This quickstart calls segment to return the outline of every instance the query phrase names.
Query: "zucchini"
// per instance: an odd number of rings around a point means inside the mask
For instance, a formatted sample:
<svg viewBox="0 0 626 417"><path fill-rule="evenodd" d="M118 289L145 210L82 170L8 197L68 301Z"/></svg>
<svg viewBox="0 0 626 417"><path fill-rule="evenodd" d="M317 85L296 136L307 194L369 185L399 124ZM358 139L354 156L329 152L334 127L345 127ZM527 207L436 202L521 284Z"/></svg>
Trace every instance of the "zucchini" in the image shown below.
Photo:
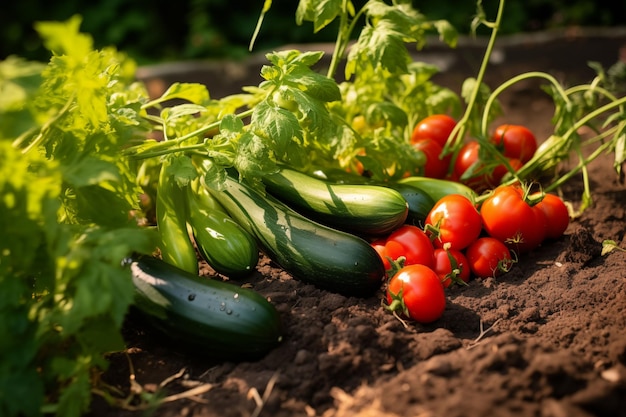
<svg viewBox="0 0 626 417"><path fill-rule="evenodd" d="M321 180L312 176L283 166L277 172L265 175L262 179L267 191L275 197L303 215L328 226L364 236L385 235L404 224L408 214L408 204L399 192L387 187L370 184L339 184Z"/></svg>
<svg viewBox="0 0 626 417"><path fill-rule="evenodd" d="M397 181L398 184L407 184L425 191L436 202L446 195L453 194L460 194L466 196L472 201L476 199L477 195L471 188L459 182L433 178L417 176L410 176Z"/></svg>
<svg viewBox="0 0 626 417"><path fill-rule="evenodd" d="M244 360L260 358L276 346L282 339L279 314L273 305L257 292L226 282L201 277L182 270L154 257L148 256L141 256L131 260L130 268L135 291L135 301L133 305L153 326L174 340L178 340L188 348L200 351L216 358Z"/></svg>
<svg viewBox="0 0 626 417"><path fill-rule="evenodd" d="M186 221L187 209L185 199L185 190L177 184L174 175L173 157L168 157L163 162L160 171L156 194L156 212L157 228L159 236L159 247L162 258L168 263L192 273L198 274L198 259L194 245L187 229Z"/></svg>
<svg viewBox="0 0 626 417"><path fill-rule="evenodd" d="M337 184L367 184L371 185L373 182L370 178L346 171L340 168L335 168L329 167L327 168L319 168L311 170L308 174L315 178Z"/></svg>
<svg viewBox="0 0 626 417"><path fill-rule="evenodd" d="M206 262L217 272L230 278L237 279L248 276L254 271L259 259L259 252L254 238L232 219L207 190L199 184L196 188L187 187L187 198L189 210L188 219L198 250Z"/></svg>
<svg viewBox="0 0 626 417"><path fill-rule="evenodd" d="M234 219L256 238L260 248L272 259L295 278L315 285L321 288L351 296L370 296L380 287L385 274L385 269L379 255L369 243L360 237L318 223L298 213L280 201L230 176L227 176L220 190L208 189Z"/></svg>
<svg viewBox="0 0 626 417"><path fill-rule="evenodd" d="M388 184L389 187L399 192L408 203L408 213L406 223L419 226L423 226L425 220L428 214L435 204L434 199L426 191L407 183L402 183L394 182Z"/></svg>

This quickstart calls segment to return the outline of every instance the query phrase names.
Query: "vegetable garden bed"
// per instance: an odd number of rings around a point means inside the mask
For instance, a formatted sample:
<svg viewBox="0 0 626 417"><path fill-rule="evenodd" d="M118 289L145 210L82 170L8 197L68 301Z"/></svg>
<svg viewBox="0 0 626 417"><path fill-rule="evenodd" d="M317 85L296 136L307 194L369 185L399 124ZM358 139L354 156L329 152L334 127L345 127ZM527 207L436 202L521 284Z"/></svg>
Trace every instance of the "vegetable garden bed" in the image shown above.
<svg viewBox="0 0 626 417"><path fill-rule="evenodd" d="M112 406L96 395L90 415L94 417L128 417L142 415L140 410L166 397L152 415L162 417L308 416L341 417L370 416L542 416L547 417L626 416L626 264L623 250L602 254L602 241L611 240L625 247L626 190L613 169L611 156L602 156L588 166L594 204L572 221L563 236L528 253L503 277L469 281L468 287L456 286L447 290L448 303L441 319L429 325L410 323L408 327L382 307L383 291L365 298L347 297L295 280L266 257L262 257L253 276L246 281L275 305L284 324L284 340L261 360L237 363L212 360L210 356L189 352L180 340L169 340L154 332L136 315L129 316L123 328L128 350L110 356L111 368L102 375L102 380L119 390L121 399L135 393L132 401ZM498 58L487 70L485 82L496 85L523 71L546 71L568 84L588 81L593 74L585 64L588 59L609 66L625 55L626 37L620 35L564 33L546 38L526 37L499 40ZM553 104L533 81L502 93L503 122L525 124L542 141L552 133ZM186 67L142 69L139 73L159 96L159 85L166 87L177 80L207 83L214 98L237 91L222 89L232 64L216 64L195 73ZM419 57L442 64L445 70L434 80L456 91L482 55L482 49L469 43L453 51L427 47ZM254 85L259 63L252 59L250 65L236 65L233 84ZM565 201L579 201L583 181L576 176L561 187ZM201 275L215 274L204 262L200 262Z"/></svg>

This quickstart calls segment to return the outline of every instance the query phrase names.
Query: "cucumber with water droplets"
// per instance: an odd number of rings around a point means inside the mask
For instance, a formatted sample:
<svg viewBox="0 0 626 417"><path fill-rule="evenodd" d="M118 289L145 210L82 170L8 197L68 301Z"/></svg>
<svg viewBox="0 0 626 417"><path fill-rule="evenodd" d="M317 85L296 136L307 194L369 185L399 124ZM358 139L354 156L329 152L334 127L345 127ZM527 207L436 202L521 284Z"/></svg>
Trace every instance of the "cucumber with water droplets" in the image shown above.
<svg viewBox="0 0 626 417"><path fill-rule="evenodd" d="M178 341L188 347L206 354L211 358L222 358L232 360L247 360L261 357L278 345L282 338L280 319L278 312L268 300L252 289L240 287L231 283L203 277L184 271L165 262L158 258L147 256L142 256L130 260L130 268L135 291L135 301L133 305L152 325L174 340Z"/></svg>

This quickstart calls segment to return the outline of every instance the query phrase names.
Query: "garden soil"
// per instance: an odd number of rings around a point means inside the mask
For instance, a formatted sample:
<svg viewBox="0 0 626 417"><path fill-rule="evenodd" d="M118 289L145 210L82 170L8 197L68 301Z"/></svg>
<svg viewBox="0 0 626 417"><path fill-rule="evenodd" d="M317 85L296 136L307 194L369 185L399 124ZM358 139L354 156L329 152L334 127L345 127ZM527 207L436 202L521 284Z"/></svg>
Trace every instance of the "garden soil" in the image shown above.
<svg viewBox="0 0 626 417"><path fill-rule="evenodd" d="M209 356L189 353L182 340L170 340L152 330L137 317L130 314L124 328L128 350L110 355L110 368L99 377L117 402L113 406L95 394L90 417L133 417L137 416L180 417L316 416L325 417L491 416L548 417L626 416L626 253L618 250L602 255L602 241L610 239L625 248L626 188L614 171L611 156L599 158L588 167L594 205L572 220L564 236L524 255L509 273L496 279L472 280L468 286L447 289L447 306L442 318L429 326L409 322L407 328L384 308L382 291L369 298L345 297L298 281L263 256L249 285L272 301L280 313L284 328L284 341L259 361L219 362ZM590 81L594 73L586 63L593 60L607 67L624 58L626 35L568 32L543 37L529 36L506 38L499 42L485 80L492 87L524 71L547 71L567 86ZM256 85L261 60L251 59L251 63L178 66L176 71L156 66L139 73L154 91L174 81L206 81L214 98L231 92L220 78L232 72L233 85ZM525 82L505 91L501 97L503 121L528 125L541 141L550 135L553 106L536 82ZM464 78L475 76L485 43L468 40L452 52L442 47L428 48L416 56L439 65L443 70L434 80L458 91ZM583 185L581 176L576 176L560 190L563 197L578 209ZM147 407L151 398L167 399L155 409ZM215 275L203 263L202 274Z"/></svg>

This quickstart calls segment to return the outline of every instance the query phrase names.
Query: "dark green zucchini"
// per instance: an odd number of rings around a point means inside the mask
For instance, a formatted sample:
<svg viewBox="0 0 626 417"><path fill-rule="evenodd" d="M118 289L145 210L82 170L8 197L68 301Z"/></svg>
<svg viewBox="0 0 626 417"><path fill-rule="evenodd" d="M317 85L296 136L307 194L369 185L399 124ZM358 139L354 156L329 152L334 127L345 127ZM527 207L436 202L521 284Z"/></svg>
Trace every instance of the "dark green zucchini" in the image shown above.
<svg viewBox="0 0 626 417"><path fill-rule="evenodd" d="M425 191L419 188L409 184L393 182L388 184L389 187L399 192L408 203L408 213L406 223L419 226L423 226L425 219L435 203L434 199Z"/></svg>
<svg viewBox="0 0 626 417"><path fill-rule="evenodd" d="M277 172L263 176L262 180L268 192L278 199L305 216L328 226L364 236L385 235L404 224L408 213L408 204L399 192L390 188L376 185L364 184L339 184L321 180L310 175L284 167Z"/></svg>
<svg viewBox="0 0 626 417"><path fill-rule="evenodd" d="M386 273L381 258L369 243L360 237L328 227L303 216L276 199L259 191L232 177L227 177L221 190L209 190L234 219L256 238L260 248L272 259L295 278L329 290L347 295L362 296L372 295L380 286Z"/></svg>
<svg viewBox="0 0 626 417"><path fill-rule="evenodd" d="M260 358L277 345L282 339L279 315L273 305L258 293L252 290L229 283L200 277L170 265L157 258L145 256L132 259L130 266L135 292L135 300L134 305L151 324L171 338L178 341L186 347L206 353L208 357L241 360Z"/></svg>
<svg viewBox="0 0 626 417"><path fill-rule="evenodd" d="M259 253L255 239L229 216L204 186L194 184L198 187L187 187L187 200L189 209L188 222L191 227L198 249L204 260L217 272L233 279L238 279L248 276L254 271L259 259Z"/></svg>

